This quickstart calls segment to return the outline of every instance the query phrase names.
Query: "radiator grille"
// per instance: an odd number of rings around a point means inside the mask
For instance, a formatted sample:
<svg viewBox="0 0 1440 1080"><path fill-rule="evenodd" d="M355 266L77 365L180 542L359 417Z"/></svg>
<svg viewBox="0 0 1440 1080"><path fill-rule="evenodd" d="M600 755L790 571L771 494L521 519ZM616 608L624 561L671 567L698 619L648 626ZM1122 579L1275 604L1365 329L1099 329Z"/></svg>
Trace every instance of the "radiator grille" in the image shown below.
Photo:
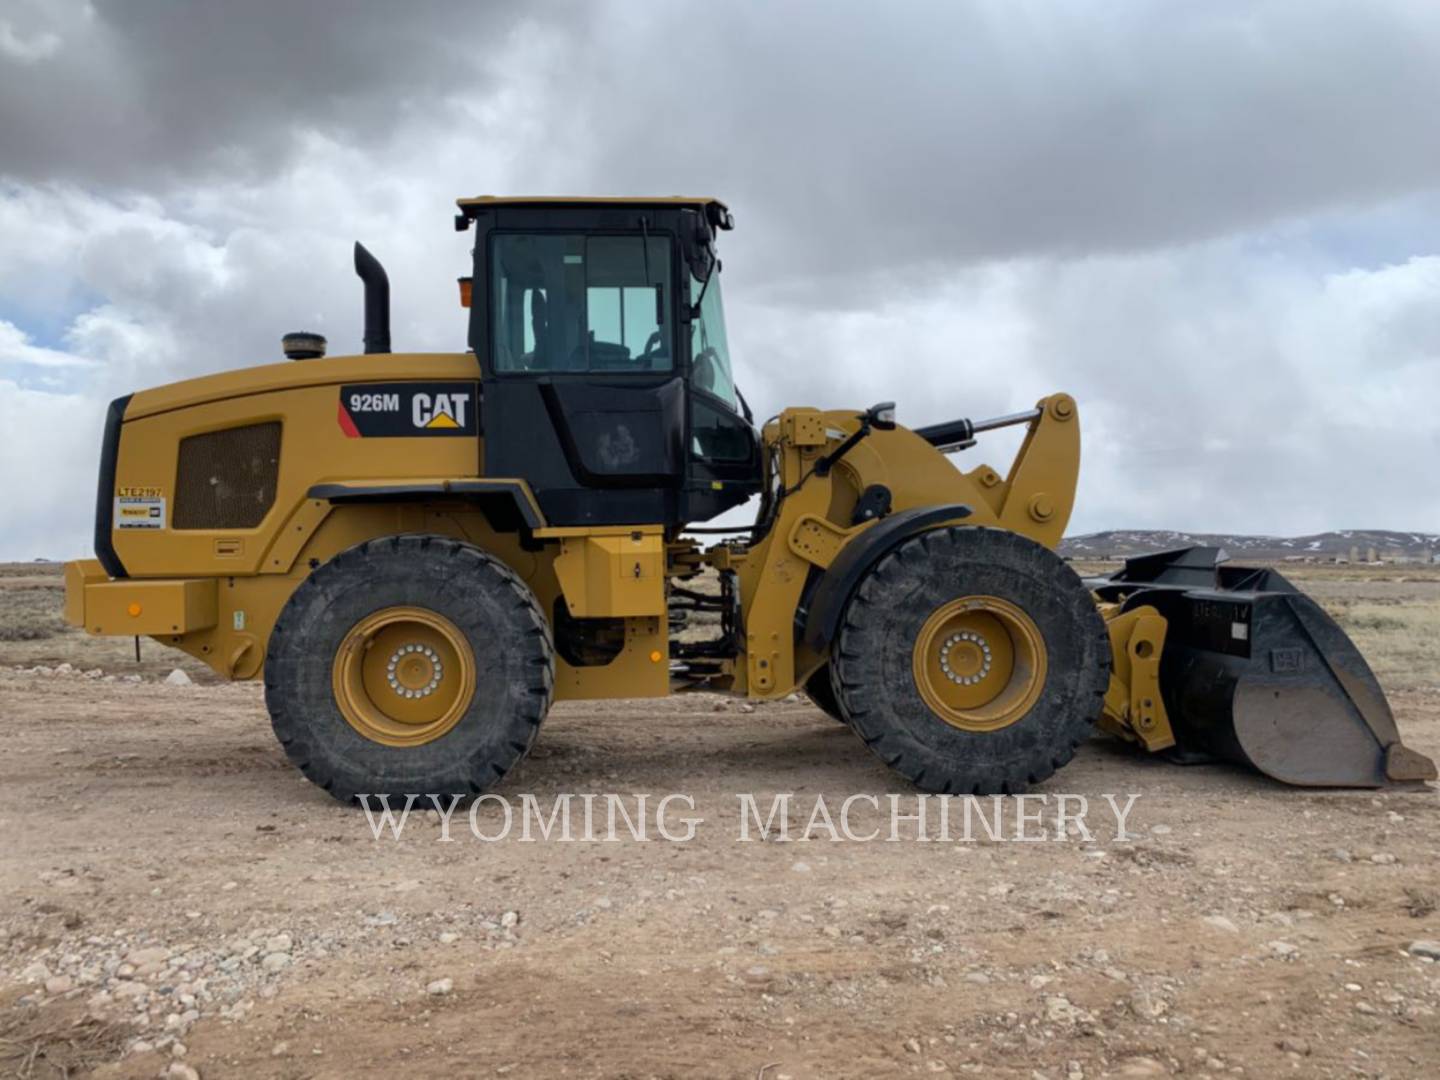
<svg viewBox="0 0 1440 1080"><path fill-rule="evenodd" d="M278 421L237 427L188 437L180 441L178 468L172 523L174 529L243 529L258 526L275 500L282 426Z"/></svg>

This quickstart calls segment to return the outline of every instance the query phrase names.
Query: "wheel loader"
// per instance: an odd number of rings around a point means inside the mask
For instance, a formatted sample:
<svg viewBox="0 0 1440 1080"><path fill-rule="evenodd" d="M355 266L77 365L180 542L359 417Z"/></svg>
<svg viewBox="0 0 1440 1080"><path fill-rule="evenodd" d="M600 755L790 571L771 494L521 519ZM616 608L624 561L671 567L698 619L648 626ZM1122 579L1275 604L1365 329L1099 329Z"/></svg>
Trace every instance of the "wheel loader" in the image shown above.
<svg viewBox="0 0 1440 1080"><path fill-rule="evenodd" d="M858 409L789 408L757 426L733 375L723 316L717 237L734 226L728 207L714 198L482 198L459 199L456 229L473 233L473 271L458 281L470 348L445 355L391 352L387 274L359 243L354 265L364 285L364 354L327 358L320 334L286 334L285 361L129 394L109 406L100 457L93 559L66 565L66 618L93 634L147 636L198 657L227 679L263 679L266 705L283 750L307 777L343 801L368 793L483 793L527 754L553 700L654 697L696 689L774 701L802 690L918 789L948 793L1016 793L1053 775L1097 726L1149 752L1240 762L1288 784L1369 787L1435 778L1434 764L1402 744L1383 692L1356 648L1325 612L1273 570L1232 567L1218 550L1194 548L1131 559L1119 573L1086 582L1055 552L1071 514L1080 459L1080 412L1071 396L1054 392L1014 415L905 428L889 402ZM1023 444L1006 470L974 460L985 432L1023 426ZM752 526L724 531L700 524L747 503L759 506ZM709 636L672 631L685 620L710 627Z"/></svg>

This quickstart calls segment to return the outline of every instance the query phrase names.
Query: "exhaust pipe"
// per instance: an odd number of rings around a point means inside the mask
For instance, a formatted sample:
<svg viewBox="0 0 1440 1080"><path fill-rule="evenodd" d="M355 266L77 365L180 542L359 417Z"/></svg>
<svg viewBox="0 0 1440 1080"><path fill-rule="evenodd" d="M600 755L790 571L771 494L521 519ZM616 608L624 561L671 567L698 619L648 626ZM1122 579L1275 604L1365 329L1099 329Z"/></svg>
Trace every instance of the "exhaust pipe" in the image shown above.
<svg viewBox="0 0 1440 1080"><path fill-rule="evenodd" d="M369 354L391 353L389 311L389 291L388 276L379 261L360 243L356 242L354 249L354 268L365 285L364 353Z"/></svg>

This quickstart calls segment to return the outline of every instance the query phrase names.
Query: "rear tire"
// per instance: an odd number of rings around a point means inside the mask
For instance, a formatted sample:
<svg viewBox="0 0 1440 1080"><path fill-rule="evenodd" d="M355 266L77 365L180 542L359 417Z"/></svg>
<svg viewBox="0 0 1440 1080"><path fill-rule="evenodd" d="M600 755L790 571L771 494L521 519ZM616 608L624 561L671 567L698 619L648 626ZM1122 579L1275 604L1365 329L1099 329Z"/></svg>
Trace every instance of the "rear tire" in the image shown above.
<svg viewBox="0 0 1440 1080"><path fill-rule="evenodd" d="M949 527L914 536L883 557L860 582L845 611L831 658L832 689L849 724L884 762L923 790L956 794L1018 793L1047 778L1069 761L1100 713L1112 663L1107 633L1090 594L1073 570L1050 550L1016 533L984 527Z"/></svg>
<svg viewBox="0 0 1440 1080"><path fill-rule="evenodd" d="M289 757L309 779L343 802L362 794L476 795L496 784L528 751L550 706L554 681L554 655L548 626L531 591L507 566L474 546L440 536L404 535L363 542L315 570L288 600L272 632L265 669L265 696L275 733Z"/></svg>

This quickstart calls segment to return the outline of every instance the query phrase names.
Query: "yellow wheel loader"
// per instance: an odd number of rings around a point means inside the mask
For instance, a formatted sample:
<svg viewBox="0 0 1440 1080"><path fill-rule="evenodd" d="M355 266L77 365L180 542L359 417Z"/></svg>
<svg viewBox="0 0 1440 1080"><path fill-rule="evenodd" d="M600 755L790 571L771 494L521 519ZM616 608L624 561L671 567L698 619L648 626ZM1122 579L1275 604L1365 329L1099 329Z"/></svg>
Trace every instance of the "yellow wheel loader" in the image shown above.
<svg viewBox="0 0 1440 1080"><path fill-rule="evenodd" d="M554 699L651 698L692 689L775 700L802 689L915 786L945 793L1019 792L1062 767L1097 724L1147 750L1241 761L1289 784L1373 786L1435 777L1433 763L1402 746L1385 697L1358 651L1320 608L1272 571L1231 568L1215 550L1193 549L1134 559L1110 578L1085 582L1055 552L1071 513L1081 452L1077 403L1059 392L1014 415L906 429L888 402L860 410L787 409L758 427L731 374L715 240L734 220L717 199L477 198L460 200L456 228L474 233L474 272L459 280L471 347L451 355L390 352L388 281L379 263L357 243L354 264L365 285L364 355L327 358L321 335L287 334L286 362L141 391L112 403L102 438L94 558L67 565L66 617L93 634L146 635L198 657L227 679L263 678L267 706L284 751L309 778L342 800L366 793L482 793L527 753ZM983 432L1023 425L1024 443L1006 471L971 460ZM707 546L700 524L755 499L755 524ZM671 632L687 618L712 628L707 639Z"/></svg>

